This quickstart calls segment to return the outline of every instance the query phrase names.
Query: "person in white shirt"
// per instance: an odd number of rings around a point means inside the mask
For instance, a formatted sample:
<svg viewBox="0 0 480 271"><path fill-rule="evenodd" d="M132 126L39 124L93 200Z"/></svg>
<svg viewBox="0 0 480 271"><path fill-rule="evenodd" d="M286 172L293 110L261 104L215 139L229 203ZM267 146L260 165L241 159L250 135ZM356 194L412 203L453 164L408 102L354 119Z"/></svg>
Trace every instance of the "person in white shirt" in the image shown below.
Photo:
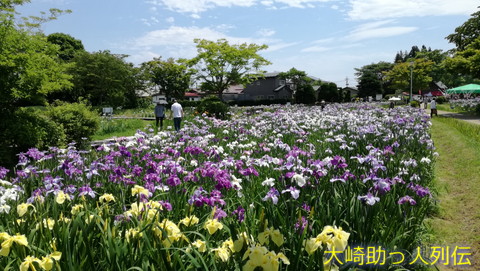
<svg viewBox="0 0 480 271"><path fill-rule="evenodd" d="M175 100L177 99L172 99L173 103L171 107L171 108L173 119L175 130L178 132L180 129L181 121L184 115L182 106Z"/></svg>
<svg viewBox="0 0 480 271"><path fill-rule="evenodd" d="M437 117L438 115L436 106L436 102L434 97L430 103L431 115L431 119L433 116L434 113Z"/></svg>

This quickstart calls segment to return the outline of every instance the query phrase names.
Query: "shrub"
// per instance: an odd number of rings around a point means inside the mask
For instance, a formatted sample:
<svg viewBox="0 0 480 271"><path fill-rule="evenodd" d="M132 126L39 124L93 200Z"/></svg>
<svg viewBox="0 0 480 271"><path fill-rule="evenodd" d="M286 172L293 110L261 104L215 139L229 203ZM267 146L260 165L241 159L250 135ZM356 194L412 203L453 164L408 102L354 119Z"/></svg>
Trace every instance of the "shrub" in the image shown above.
<svg viewBox="0 0 480 271"><path fill-rule="evenodd" d="M0 164L10 166L14 165L16 163L16 159L15 155L20 152L24 152L31 148L46 149L50 146L60 146L64 145L66 141L66 137L62 126L56 123L44 116L39 114L37 110L26 108L20 108L10 115L4 117L1 125L3 132L0 138Z"/></svg>
<svg viewBox="0 0 480 271"><path fill-rule="evenodd" d="M197 107L197 112L201 114L206 113L207 115L212 117L212 116L220 119L224 119L228 118L229 106L225 103L220 100L217 96L209 96L201 101L199 105Z"/></svg>
<svg viewBox="0 0 480 271"><path fill-rule="evenodd" d="M415 101L411 101L410 104L412 107L419 107L420 105L419 101L413 100Z"/></svg>
<svg viewBox="0 0 480 271"><path fill-rule="evenodd" d="M181 104L183 108L187 107L196 107L202 102L200 101L193 101L183 100L179 102L181 103Z"/></svg>
<svg viewBox="0 0 480 271"><path fill-rule="evenodd" d="M438 97L437 96L436 101L438 104L442 104L447 102L447 99L444 97Z"/></svg>
<svg viewBox="0 0 480 271"><path fill-rule="evenodd" d="M73 103L71 104L62 102L58 102L54 105L49 107L46 114L55 122L62 125L65 133L67 142L81 142L90 139L93 134L97 131L100 122L100 118L95 111L93 111L91 107L81 103Z"/></svg>

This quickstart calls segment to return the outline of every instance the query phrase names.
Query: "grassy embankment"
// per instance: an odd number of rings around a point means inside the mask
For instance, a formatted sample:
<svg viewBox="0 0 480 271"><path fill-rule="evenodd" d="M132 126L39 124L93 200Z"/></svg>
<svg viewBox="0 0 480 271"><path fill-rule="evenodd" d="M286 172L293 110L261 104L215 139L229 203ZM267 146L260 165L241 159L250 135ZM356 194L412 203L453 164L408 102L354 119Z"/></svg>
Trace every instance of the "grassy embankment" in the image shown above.
<svg viewBox="0 0 480 271"><path fill-rule="evenodd" d="M436 163L435 180L438 191L438 213L430 221L434 236L433 242L442 246L466 246L471 247L472 256L470 256L472 266L467 268L463 267L452 267L438 266L440 270L480 270L480 143L480 125L471 124L460 120L440 117L433 119L432 136L439 155Z"/></svg>

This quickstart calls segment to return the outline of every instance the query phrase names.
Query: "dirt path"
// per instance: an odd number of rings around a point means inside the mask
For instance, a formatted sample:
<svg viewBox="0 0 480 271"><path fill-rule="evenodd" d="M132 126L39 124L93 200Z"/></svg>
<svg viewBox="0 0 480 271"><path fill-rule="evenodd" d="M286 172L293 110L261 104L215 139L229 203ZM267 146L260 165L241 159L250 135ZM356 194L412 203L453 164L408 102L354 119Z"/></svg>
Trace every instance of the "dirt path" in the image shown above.
<svg viewBox="0 0 480 271"><path fill-rule="evenodd" d="M447 123L433 118L432 136L439 155L435 168L436 185L438 189L439 213L431 222L437 242L443 247L448 246L453 247L457 246L470 247L472 266L452 266L446 267L442 265L438 265L440 270L480 270L480 143L474 142L455 128L450 127Z"/></svg>

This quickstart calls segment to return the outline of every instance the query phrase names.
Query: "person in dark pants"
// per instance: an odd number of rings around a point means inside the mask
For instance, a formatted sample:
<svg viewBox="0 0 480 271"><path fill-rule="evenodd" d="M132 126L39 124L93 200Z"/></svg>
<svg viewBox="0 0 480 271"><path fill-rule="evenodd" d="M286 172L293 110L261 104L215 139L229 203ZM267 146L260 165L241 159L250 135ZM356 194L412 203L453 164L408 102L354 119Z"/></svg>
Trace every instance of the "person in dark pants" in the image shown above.
<svg viewBox="0 0 480 271"><path fill-rule="evenodd" d="M389 107L391 109L393 109L395 107L395 103L392 101L391 100Z"/></svg>
<svg viewBox="0 0 480 271"><path fill-rule="evenodd" d="M180 131L181 121L184 115L182 106L175 100L177 99L173 99L173 103L171 107L171 108L173 119L175 129L178 133L179 129Z"/></svg>
<svg viewBox="0 0 480 271"><path fill-rule="evenodd" d="M156 127L158 127L160 122L160 129L163 129L163 121L165 117L165 109L166 109L164 105L159 102L158 101L157 106L156 104L154 112L155 110L156 123Z"/></svg>
<svg viewBox="0 0 480 271"><path fill-rule="evenodd" d="M435 116L438 116L436 105L436 101L434 97L430 103L431 115L431 119L435 113Z"/></svg>

